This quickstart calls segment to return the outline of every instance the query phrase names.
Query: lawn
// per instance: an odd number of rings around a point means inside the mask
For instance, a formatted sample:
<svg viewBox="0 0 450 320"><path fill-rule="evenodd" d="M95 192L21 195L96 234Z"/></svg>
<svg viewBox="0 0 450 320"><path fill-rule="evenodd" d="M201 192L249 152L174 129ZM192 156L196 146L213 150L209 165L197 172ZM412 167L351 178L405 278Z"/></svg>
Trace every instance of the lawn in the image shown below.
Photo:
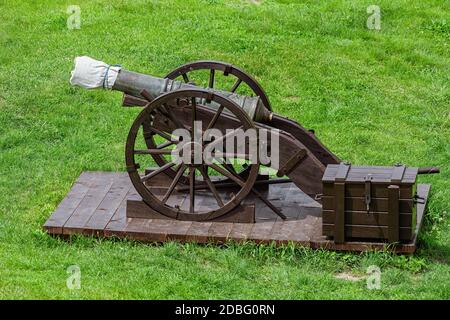
<svg viewBox="0 0 450 320"><path fill-rule="evenodd" d="M450 298L450 5L447 1L392 0L362 1L311 1L263 0L258 4L248 0L112 0L36 1L0 0L0 298L117 299L221 298L358 299ZM420 238L420 250L413 256L398 256L385 252L356 254L315 251L288 246L277 249L270 246L243 245L209 246L167 244L155 245L77 237L64 241L52 238L42 231L43 224L66 194L80 173L85 170L124 171L124 144L128 129L138 111L120 108L121 96L118 92L88 91L71 87L68 82L74 56L88 55L110 63L120 63L127 69L162 76L180 64L199 59L223 60L237 65L254 74L266 90L276 112L296 119L306 127L315 129L317 136L338 156L355 164L390 165L399 162L414 166L440 166L442 174L420 177L420 182L432 183L433 189L424 231ZM67 6L72 4L81 7L81 30L69 30L66 26ZM381 9L381 31L366 28L367 7L376 3ZM67 267L77 264L81 271L81 290L69 290L66 285ZM380 289L368 289L365 279L367 268L374 265L381 269Z"/></svg>

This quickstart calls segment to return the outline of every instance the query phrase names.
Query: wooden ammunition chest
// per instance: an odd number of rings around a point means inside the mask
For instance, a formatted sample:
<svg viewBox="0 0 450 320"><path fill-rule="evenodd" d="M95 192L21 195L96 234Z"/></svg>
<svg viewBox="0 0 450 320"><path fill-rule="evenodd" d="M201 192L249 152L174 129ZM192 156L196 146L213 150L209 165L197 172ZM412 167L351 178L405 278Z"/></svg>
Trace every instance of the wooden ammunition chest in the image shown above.
<svg viewBox="0 0 450 320"><path fill-rule="evenodd" d="M342 163L338 165L328 165L322 179L323 185L322 203L323 207L323 235L334 238L335 243L342 243L349 240L376 239L392 243L399 242L410 242L415 232L416 220L416 202L421 200L416 197L416 183L418 168L410 168L403 165L398 165L390 167L368 166L355 166L348 164Z"/></svg>

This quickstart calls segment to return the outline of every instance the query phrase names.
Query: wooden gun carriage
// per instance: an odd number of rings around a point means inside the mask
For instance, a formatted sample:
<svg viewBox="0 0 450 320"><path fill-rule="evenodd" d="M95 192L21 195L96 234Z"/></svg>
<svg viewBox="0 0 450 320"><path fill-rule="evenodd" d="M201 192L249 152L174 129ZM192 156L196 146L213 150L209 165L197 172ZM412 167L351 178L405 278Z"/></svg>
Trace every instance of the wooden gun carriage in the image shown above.
<svg viewBox="0 0 450 320"><path fill-rule="evenodd" d="M288 203L288 196L282 195L287 202L273 201L268 189L279 185L278 191L284 192L281 186L285 185L297 188L321 209L320 225L315 225L323 239L317 246L322 247L331 241L335 245L357 243L363 241L401 243L410 243L417 236L415 204L419 201L425 202L429 188L418 197L415 190L417 174L439 172L437 168L408 168L404 166L382 167L355 167L344 163L321 143L313 130L308 130L296 121L274 113L267 95L255 78L233 65L215 61L199 61L184 65L160 78L116 68L114 78L109 73L113 67L105 65L104 81L111 80L107 88L123 92L123 106L143 108L131 126L125 149L126 169L133 185L139 196L127 201L127 218L201 223L196 228L211 227L211 223L227 223L234 225L222 240L228 239L235 227L251 230L259 210L273 214L271 232L281 234L287 224L275 224L293 220L297 215L285 214L284 206L295 212L296 203L300 208L300 192L290 198L293 209ZM188 131L192 138L187 156L193 159L195 150L202 152L212 145L234 139L229 130L254 130L259 138L266 130L274 134L264 143L270 154L277 152L278 161L261 164L260 159L249 161L247 152L252 141L244 140L245 152L237 153L234 148L217 155L214 162L207 162L201 157L200 162L173 162L173 151L183 139L176 132L181 129ZM205 134L210 129L214 129L223 136L198 141L193 138L196 134ZM72 84L79 85L90 75L81 74L82 81L72 78ZM266 209L256 209L252 202L260 202ZM295 239L295 228L288 233ZM352 250L351 245L339 248ZM287 236L280 236L286 241L291 239ZM191 239L188 233L182 239ZM205 239L211 239L207 232Z"/></svg>
<svg viewBox="0 0 450 320"><path fill-rule="evenodd" d="M304 192L314 197L321 192L322 184L321 179L327 165L340 163L339 159L333 154L319 141L311 130L307 130L294 121L273 113L268 97L260 85L254 78L238 68L229 64L213 61L200 61L184 65L169 73L163 80L132 72L122 70L112 88L124 92L123 106L141 106L145 108L133 125L128 138L126 152L126 166L134 185L146 203L159 213L175 219L194 221L214 220L226 215L232 211L239 216L241 202L251 193L260 199L279 217L286 219L283 213L257 190L255 183L268 185L276 183L292 182ZM245 163L239 168L229 160L217 164L181 165L174 169L175 165L162 156L165 148L170 148L172 140L169 133L181 128L187 128L192 131L194 120L201 122L203 129L217 129L223 132L230 129L277 130L279 142L279 163L275 166L270 164L278 177L289 177L285 179L272 179L260 176L260 163ZM161 173L169 176L173 182L160 201L147 191L146 182ZM216 201L218 206L212 206L206 211L196 211L195 200L197 191L204 195L207 190ZM166 203L174 190L184 190L189 193L189 208L185 209L176 204L172 207ZM149 154L160 167L150 172L140 174L136 154ZM208 86L206 90L198 87L189 79L189 74L196 71L208 71ZM214 89L215 80L219 73L225 77L236 78L228 92ZM136 150L135 146L138 132L142 128L147 150ZM246 85L253 97L239 96L236 92L240 85ZM219 194L218 188L227 188L232 190L230 199L221 199L227 194ZM239 158L240 155L228 152L226 160ZM163 143L158 145L153 141L161 136ZM214 181L211 181L210 172L214 172Z"/></svg>

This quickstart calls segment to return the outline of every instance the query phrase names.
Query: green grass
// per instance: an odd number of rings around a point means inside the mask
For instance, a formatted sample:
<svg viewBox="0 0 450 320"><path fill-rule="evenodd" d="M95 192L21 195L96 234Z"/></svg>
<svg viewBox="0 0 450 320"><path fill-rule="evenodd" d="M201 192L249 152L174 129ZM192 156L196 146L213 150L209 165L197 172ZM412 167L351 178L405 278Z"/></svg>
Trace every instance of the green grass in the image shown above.
<svg viewBox="0 0 450 320"><path fill-rule="evenodd" d="M382 12L382 28L379 32L366 29L367 7L374 1L313 1L263 0L259 6L243 0L77 1L0 1L0 298L244 298L343 299L450 298L450 226L449 222L450 172L450 6L448 1L376 1ZM443 170L440 175L421 177L420 182L433 183L432 197L419 252L412 258L385 253L343 254L287 247L276 249L270 246L230 245L224 247L168 244L153 246L124 241L109 241L75 237L68 242L53 239L41 231L41 227L83 170L124 171L124 140L137 111L120 108L120 94L116 92L87 91L70 87L68 81L74 56L87 55L112 63L119 63L128 69L162 76L180 64L199 59L224 60L240 66L256 76L268 93L276 112L290 117L315 130L322 141L340 157L355 164L388 165L400 162L415 166L437 165ZM335 278L342 273L362 277L370 265L380 266L382 273L380 290L367 290L365 280L351 281ZM66 286L66 268L73 264L79 265L82 273L82 290L69 291ZM68 4L81 5L82 30L67 30Z"/></svg>

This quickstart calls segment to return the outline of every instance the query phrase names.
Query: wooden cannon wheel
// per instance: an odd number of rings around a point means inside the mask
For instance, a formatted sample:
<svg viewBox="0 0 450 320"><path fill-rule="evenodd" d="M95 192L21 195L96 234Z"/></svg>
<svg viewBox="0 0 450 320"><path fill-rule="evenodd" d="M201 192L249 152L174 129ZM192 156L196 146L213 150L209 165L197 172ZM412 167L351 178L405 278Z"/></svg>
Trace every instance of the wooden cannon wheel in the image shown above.
<svg viewBox="0 0 450 320"><path fill-rule="evenodd" d="M235 66L225 62L206 60L196 61L185 64L173 70L164 77L173 80L182 80L186 83L191 83L192 78L190 73L198 72L201 73L205 72L209 74L208 84L208 88L214 89L220 70L224 77L230 77L231 74L235 79L231 88L223 88L227 91L235 93L238 88L244 83L249 87L252 92L253 96L259 96L263 104L268 110L272 110L268 96L256 79L246 72ZM230 168L236 172L241 176L246 176L248 173L250 168L245 166L240 168L232 164L229 164ZM163 166L166 164L165 158L160 155L153 155L154 160L158 165ZM173 179L176 175L176 172L171 168L164 173ZM154 148L156 145L151 136L146 142L149 148ZM230 179L226 178L223 180L226 181Z"/></svg>
<svg viewBox="0 0 450 320"><path fill-rule="evenodd" d="M232 87L226 90L234 93L243 83L247 85L255 96L259 96L263 104L268 110L272 110L268 97L261 85L257 81L256 79L241 69L233 65L224 62L216 61L206 61L196 61L185 64L175 69L164 77L173 80L182 79L185 83L189 83L192 80L189 73L198 72L207 72L209 75L208 88L214 88L218 75L218 71L222 72L224 77L228 77L231 75L236 79ZM248 175L250 167L239 168L232 164L229 164L230 168L242 176ZM159 154L151 155L159 166L163 166L167 164L166 158ZM146 144L149 149L158 147L154 140L153 136L149 136L146 140ZM163 173L172 178L176 178L176 173L173 168L170 168ZM185 178L181 177L181 182L186 182ZM231 180L225 177L224 181Z"/></svg>
<svg viewBox="0 0 450 320"><path fill-rule="evenodd" d="M173 219L195 221L203 221L217 218L226 214L239 205L251 191L258 175L259 169L259 163L250 163L247 176L243 177L234 172L225 161L208 164L202 158L201 163L194 164L169 160L161 156L172 154L174 145L180 143L173 134L172 129L185 129L189 131L192 138L191 143L199 143L193 140L194 132L194 123L196 119L197 109L202 107L202 101L214 102L220 106L215 115L205 129L214 127L221 113L225 111L232 114L239 122L242 130L255 129L254 123L242 109L232 101L224 97L202 89L183 89L164 94L150 102L137 117L130 130L127 140L125 153L127 170L134 187L148 205L158 212ZM234 182L236 186L233 191L225 194L219 192L208 174L211 170ZM169 172L170 169L174 175L171 183L166 189L157 191L147 186L145 182L149 182L159 174ZM145 175L139 165L140 157L148 157L160 156L164 161L159 164L159 168ZM195 199L198 192L207 193L215 199L216 203L215 207L209 208L196 208ZM186 119L181 120L174 118L171 108L182 108L190 114L190 125L186 126ZM170 129L162 130L156 122L158 112L166 115L170 120ZM176 190L179 185L190 187L184 188L186 197L190 203L178 204L173 194L181 192ZM165 142L159 145L153 143L164 138ZM205 142L201 140L201 151L206 147ZM195 188L202 185L201 191ZM230 156L240 157L237 154ZM148 144L148 140L153 142Z"/></svg>
<svg viewBox="0 0 450 320"><path fill-rule="evenodd" d="M267 109L271 111L271 106L267 95L261 85L257 81L256 79L244 71L228 63L217 61L209 61L207 60L203 61L197 61L185 64L168 73L165 78L174 80L180 77L188 84L190 81L189 73L196 71L207 71L209 74L208 88L214 88L217 75L217 71L221 71L225 77L233 75L236 79L232 87L224 90L234 93L243 82L252 90L254 96L259 96L262 102Z"/></svg>

